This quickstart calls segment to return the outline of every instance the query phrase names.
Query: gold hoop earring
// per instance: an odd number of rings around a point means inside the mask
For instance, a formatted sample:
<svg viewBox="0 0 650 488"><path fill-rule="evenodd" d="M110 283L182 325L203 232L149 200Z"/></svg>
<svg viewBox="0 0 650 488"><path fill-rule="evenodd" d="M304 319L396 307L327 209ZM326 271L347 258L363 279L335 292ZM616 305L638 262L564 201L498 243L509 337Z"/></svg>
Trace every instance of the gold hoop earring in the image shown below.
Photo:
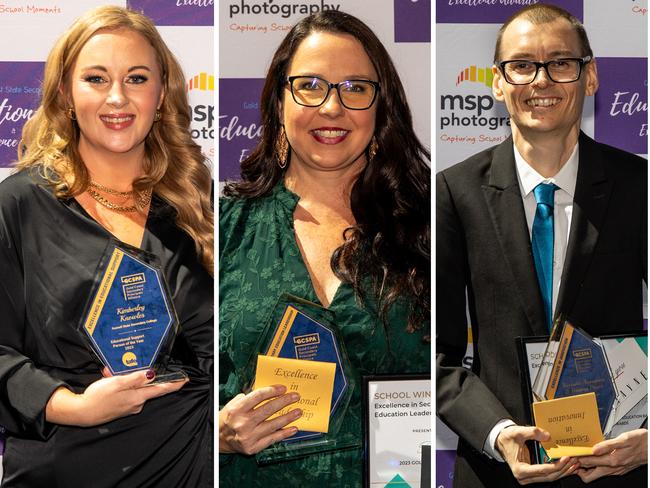
<svg viewBox="0 0 650 488"><path fill-rule="evenodd" d="M378 150L378 144L375 136L373 136L370 143L368 147L368 156L369 162L372 162L374 159Z"/></svg>
<svg viewBox="0 0 650 488"><path fill-rule="evenodd" d="M66 110L67 117L69 118L69 119L74 121L77 120L75 110L71 107Z"/></svg>
<svg viewBox="0 0 650 488"><path fill-rule="evenodd" d="M160 121L162 117L162 113L158 110L156 110L154 117L154 122Z"/></svg>
<svg viewBox="0 0 650 488"><path fill-rule="evenodd" d="M281 169L285 169L287 165L288 161L289 149L289 145L284 126L281 126L277 141L276 142L276 151L278 160L277 161L278 165Z"/></svg>

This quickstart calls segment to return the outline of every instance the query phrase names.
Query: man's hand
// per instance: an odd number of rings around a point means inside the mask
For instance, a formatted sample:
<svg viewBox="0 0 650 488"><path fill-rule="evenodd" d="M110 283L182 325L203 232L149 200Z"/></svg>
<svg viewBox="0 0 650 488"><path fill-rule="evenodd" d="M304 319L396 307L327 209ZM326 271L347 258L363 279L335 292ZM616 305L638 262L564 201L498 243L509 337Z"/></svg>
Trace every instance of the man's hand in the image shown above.
<svg viewBox="0 0 650 488"><path fill-rule="evenodd" d="M647 429L638 429L621 434L616 438L597 443L593 449L593 455L580 458L581 467L576 474L581 478L583 482L588 483L604 476L622 475L642 465L647 463Z"/></svg>
<svg viewBox="0 0 650 488"><path fill-rule="evenodd" d="M531 465L530 454L524 442L531 440L546 441L551 437L549 433L537 427L517 426L512 426L506 428L499 433L496 440L496 447L509 466L518 483L522 485L543 482L553 481L575 473L580 466L576 458L564 457L554 463Z"/></svg>

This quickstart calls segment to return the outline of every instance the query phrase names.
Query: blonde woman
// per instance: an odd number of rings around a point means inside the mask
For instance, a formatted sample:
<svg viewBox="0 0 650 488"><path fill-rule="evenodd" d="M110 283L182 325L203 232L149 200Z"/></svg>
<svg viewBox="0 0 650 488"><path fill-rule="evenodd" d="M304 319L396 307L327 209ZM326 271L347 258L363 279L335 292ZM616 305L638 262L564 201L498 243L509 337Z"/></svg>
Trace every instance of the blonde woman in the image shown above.
<svg viewBox="0 0 650 488"><path fill-rule="evenodd" d="M213 220L210 171L189 133L190 116L182 71L150 20L138 13L117 7L100 7L79 18L55 45L46 63L41 105L24 129L16 172L0 185L0 409L0 423L7 431L3 487L25 486L98 487L130 486L181 487L211 486L212 465L211 376L212 372ZM170 361L188 373L189 381L148 385L154 378L153 370L103 378L101 365L88 349L77 328L101 255L112 238L158 256L179 316L180 329Z"/></svg>

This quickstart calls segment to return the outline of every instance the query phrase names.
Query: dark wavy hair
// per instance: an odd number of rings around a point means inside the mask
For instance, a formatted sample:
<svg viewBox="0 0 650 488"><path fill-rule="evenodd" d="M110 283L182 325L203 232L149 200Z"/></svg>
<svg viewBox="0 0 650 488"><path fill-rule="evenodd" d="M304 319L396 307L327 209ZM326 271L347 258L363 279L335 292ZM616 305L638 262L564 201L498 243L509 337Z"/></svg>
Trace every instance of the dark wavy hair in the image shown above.
<svg viewBox="0 0 650 488"><path fill-rule="evenodd" d="M276 51L267 74L261 97L262 137L256 148L241 166L242 181L226 183L224 196L240 198L258 198L267 195L283 176L283 171L277 164L276 142L281 129L280 106L285 94L287 71L293 56L301 42L313 32L327 32L351 35L361 43L374 66L381 85L377 105L374 137L377 143L376 153L359 175L351 190L351 209L357 224L344 230L344 243L333 253L331 261L332 270L340 280L351 284L361 302L376 301L380 317L386 324L388 311L397 300L410 304L407 331L418 329L430 316L430 181L431 175L429 150L423 146L414 133L411 114L401 82L389 54L374 33L359 19L340 11L328 10L306 17L291 29Z"/></svg>

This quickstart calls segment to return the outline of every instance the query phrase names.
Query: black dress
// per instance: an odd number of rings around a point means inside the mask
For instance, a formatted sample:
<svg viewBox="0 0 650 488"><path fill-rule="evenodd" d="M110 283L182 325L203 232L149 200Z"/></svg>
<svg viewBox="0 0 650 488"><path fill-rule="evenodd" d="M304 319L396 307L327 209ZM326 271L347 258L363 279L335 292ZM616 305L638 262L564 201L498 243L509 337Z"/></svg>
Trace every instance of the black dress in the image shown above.
<svg viewBox="0 0 650 488"><path fill-rule="evenodd" d="M172 361L188 373L191 380L180 391L147 401L141 414L127 416L99 426L86 428L55 425L45 421L44 408L56 387L66 385L78 393L101 376L101 365L89 350L77 329L98 263L111 235L84 211L75 199L58 200L34 170L23 170L0 183L0 424L6 428L3 487L97 488L102 487L208 487L213 485L213 405L212 381L213 359L213 280L199 263L192 240L174 225L172 209L154 195L141 248L159 256L179 317L181 330L174 345Z"/></svg>

